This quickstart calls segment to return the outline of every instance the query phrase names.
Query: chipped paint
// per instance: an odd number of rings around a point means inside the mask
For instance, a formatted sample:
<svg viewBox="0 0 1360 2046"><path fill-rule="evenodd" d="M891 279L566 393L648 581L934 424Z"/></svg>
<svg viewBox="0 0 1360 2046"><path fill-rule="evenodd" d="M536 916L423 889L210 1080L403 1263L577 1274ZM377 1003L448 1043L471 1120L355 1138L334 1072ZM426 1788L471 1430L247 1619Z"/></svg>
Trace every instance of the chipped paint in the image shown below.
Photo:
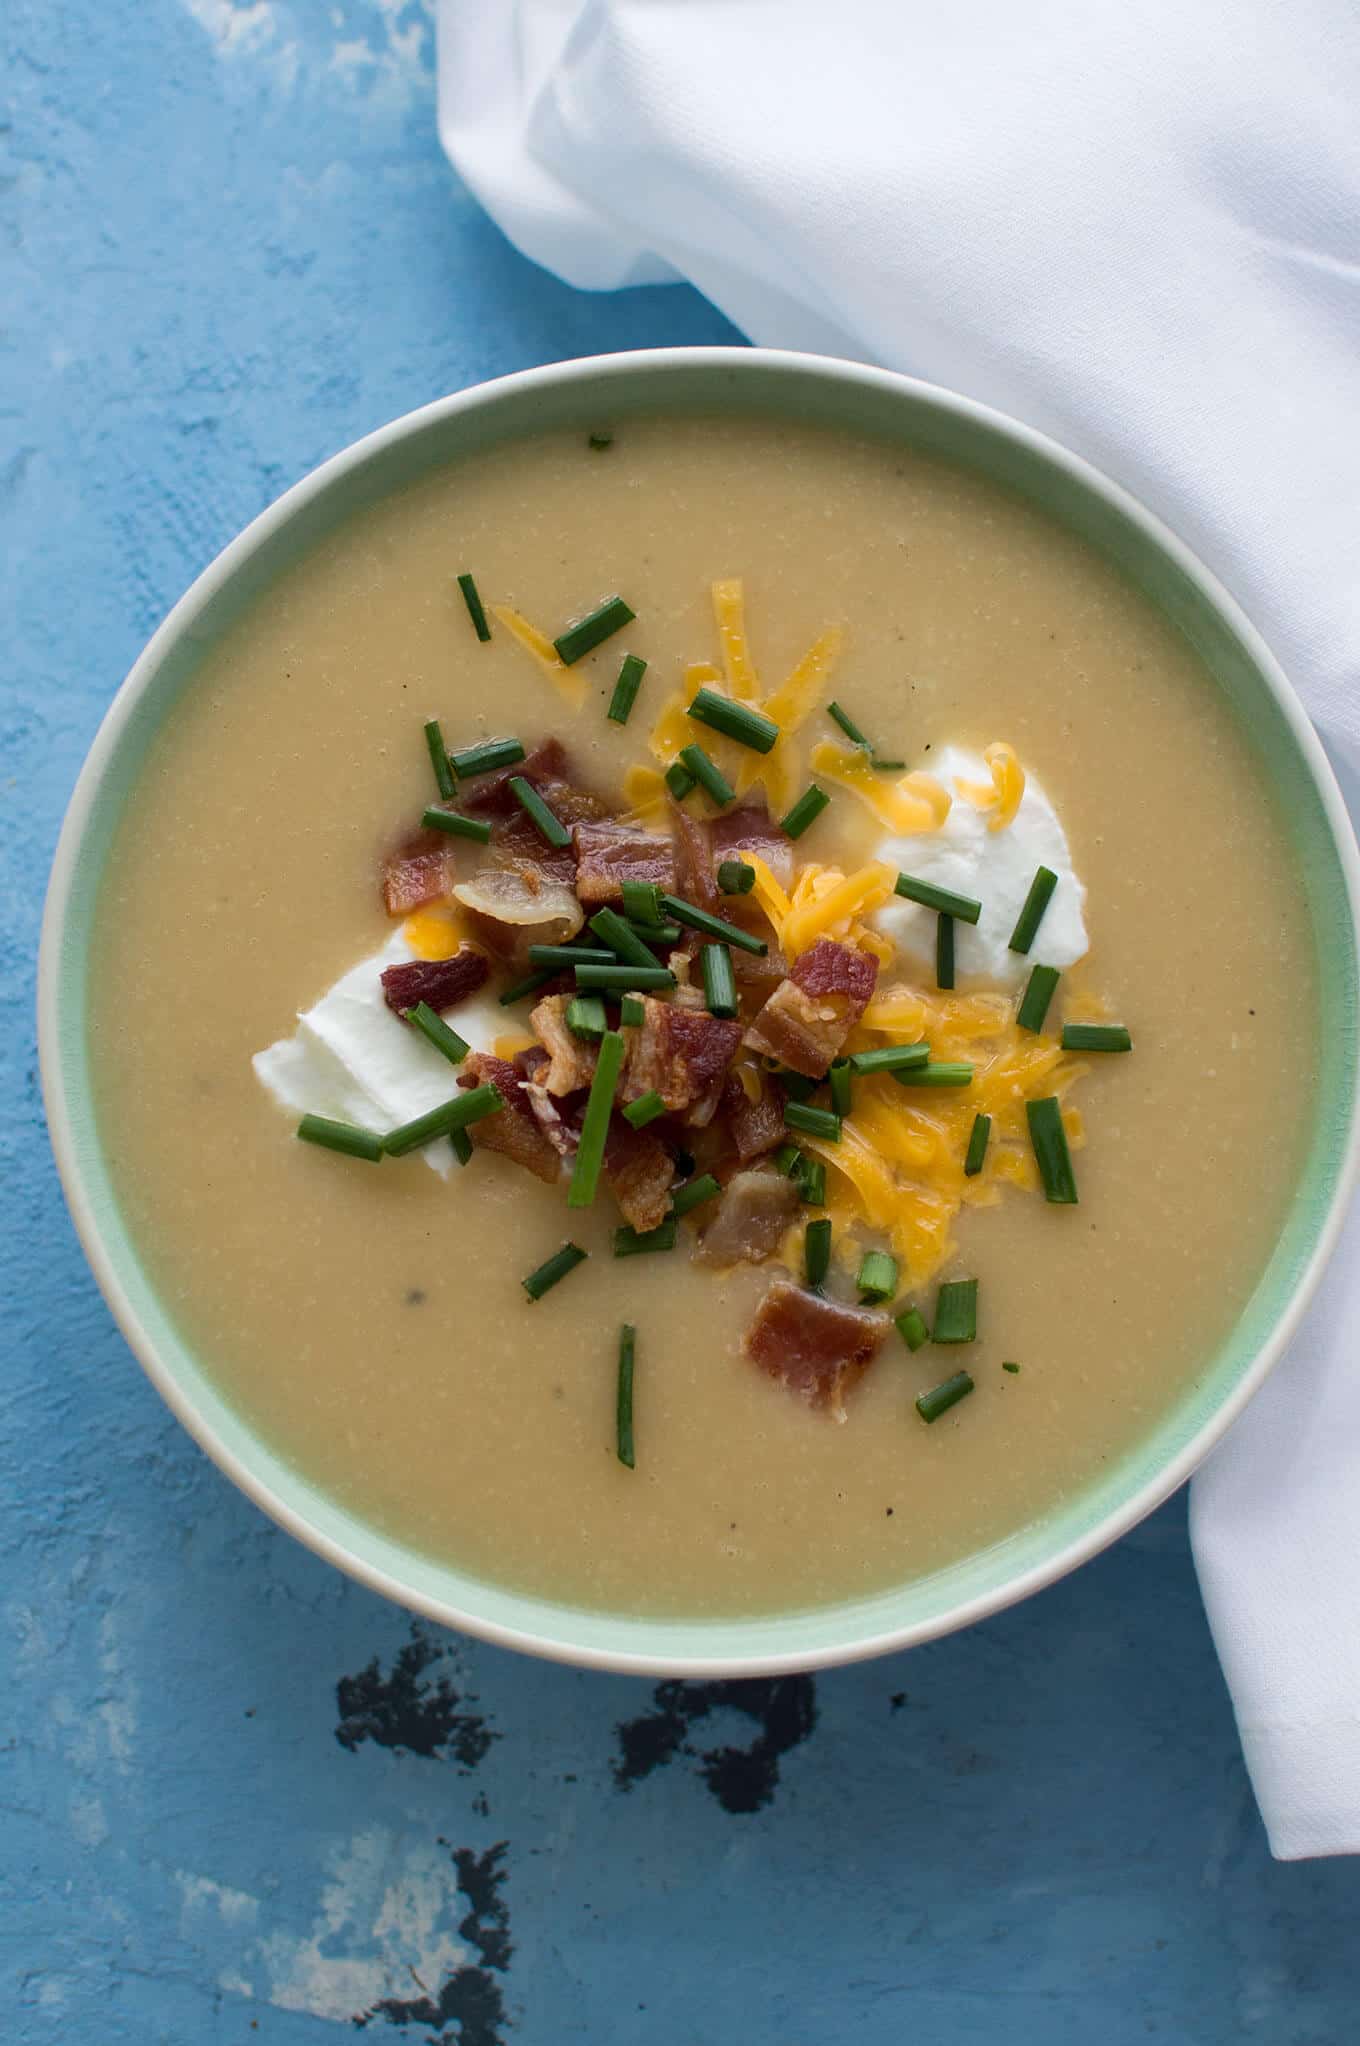
<svg viewBox="0 0 1360 2046"><path fill-rule="evenodd" d="M779 1784L781 1759L811 1736L817 1723L815 1687L810 1675L705 1683L662 1682L653 1692L654 1710L620 1725L616 1730L621 1753L614 1765L614 1779L626 1791L680 1754L697 1760L703 1780L725 1811L749 1815L769 1805ZM753 1721L759 1730L749 1744L697 1748L689 1739L691 1727L724 1710Z"/></svg>
<svg viewBox="0 0 1360 2046"><path fill-rule="evenodd" d="M390 1671L385 1674L376 1656L355 1675L337 1680L336 1699L340 1717L334 1735L342 1747L353 1752L366 1742L421 1756L451 1756L465 1772L478 1766L497 1737L481 1714L463 1709L464 1699L446 1674L429 1675L442 1662L446 1648L422 1622L413 1622L410 1639L394 1658Z"/></svg>

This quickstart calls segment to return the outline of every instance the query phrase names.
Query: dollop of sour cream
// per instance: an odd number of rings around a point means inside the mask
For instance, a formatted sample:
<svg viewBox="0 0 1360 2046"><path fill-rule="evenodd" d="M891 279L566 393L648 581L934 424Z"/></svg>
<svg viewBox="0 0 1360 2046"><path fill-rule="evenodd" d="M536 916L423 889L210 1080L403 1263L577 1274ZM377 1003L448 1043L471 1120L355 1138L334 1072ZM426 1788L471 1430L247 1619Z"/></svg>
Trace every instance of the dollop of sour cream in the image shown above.
<svg viewBox="0 0 1360 2046"><path fill-rule="evenodd" d="M1025 791L1011 824L991 832L986 815L956 791L958 779L986 786L992 777L984 759L970 749L948 744L933 753L929 770L954 798L946 820L934 833L886 837L873 857L907 874L983 904L977 925L955 921L955 959L958 984L1017 989L1036 962L1066 969L1090 949L1083 915L1085 890L1076 874L1062 823L1040 782L1027 774ZM896 895L874 915L874 924L896 947L900 958L933 979L937 925L936 912ZM1037 870L1043 864L1059 877L1029 956L1010 951L1008 942Z"/></svg>

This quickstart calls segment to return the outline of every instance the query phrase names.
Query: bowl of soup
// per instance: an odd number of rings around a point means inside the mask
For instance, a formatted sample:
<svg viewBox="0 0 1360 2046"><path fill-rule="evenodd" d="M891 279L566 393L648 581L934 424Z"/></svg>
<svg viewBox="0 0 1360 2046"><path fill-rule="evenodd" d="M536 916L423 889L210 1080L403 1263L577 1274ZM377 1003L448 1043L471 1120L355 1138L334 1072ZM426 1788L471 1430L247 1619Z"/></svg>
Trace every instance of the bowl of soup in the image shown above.
<svg viewBox="0 0 1360 2046"><path fill-rule="evenodd" d="M432 1618L506 1645L614 1669L735 1675L814 1666L911 1644L991 1613L1092 1555L1171 1492L1229 1424L1288 1340L1332 1242L1356 1164L1356 850L1334 782L1302 709L1253 629L1190 553L1120 489L1047 440L973 403L879 370L760 350L697 349L556 364L445 399L372 434L298 484L236 539L174 608L116 697L75 790L50 885L39 980L43 1078L57 1159L85 1252L132 1350L196 1440L265 1512L343 1570Z"/></svg>

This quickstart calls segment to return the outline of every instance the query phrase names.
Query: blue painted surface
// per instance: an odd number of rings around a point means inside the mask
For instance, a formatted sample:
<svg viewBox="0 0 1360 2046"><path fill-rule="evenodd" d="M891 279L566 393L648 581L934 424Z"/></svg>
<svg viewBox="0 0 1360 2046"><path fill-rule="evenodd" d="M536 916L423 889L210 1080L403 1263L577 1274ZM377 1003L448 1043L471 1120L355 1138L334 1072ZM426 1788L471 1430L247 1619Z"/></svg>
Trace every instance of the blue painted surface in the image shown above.
<svg viewBox="0 0 1360 2046"><path fill-rule="evenodd" d="M0 128L0 690L0 998L3 1369L1 1376L0 2038L18 2043L325 2046L367 2013L366 2036L482 2046L753 2041L1124 2046L1147 2040L1323 2046L1355 2038L1360 1978L1355 1861L1277 1867L1268 1858L1197 1597L1179 1500L1078 1577L979 1630L893 1661L776 1686L676 1690L549 1669L441 1636L344 1582L267 1525L201 1458L162 1410L111 1326L67 1225L42 1131L29 1015L40 886L75 769L117 682L164 610L224 541L283 487L362 430L450 388L559 355L725 337L719 318L685 291L578 297L519 260L447 173L434 140L428 20L404 0L323 5L9 0L0 31L5 89Z"/></svg>

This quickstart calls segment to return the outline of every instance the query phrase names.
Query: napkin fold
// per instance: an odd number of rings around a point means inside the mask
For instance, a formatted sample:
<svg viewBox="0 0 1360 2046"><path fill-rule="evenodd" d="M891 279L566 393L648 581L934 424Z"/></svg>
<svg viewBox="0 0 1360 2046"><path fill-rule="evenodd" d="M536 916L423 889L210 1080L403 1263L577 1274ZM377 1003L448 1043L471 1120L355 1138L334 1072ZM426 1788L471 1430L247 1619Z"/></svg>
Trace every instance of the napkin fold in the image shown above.
<svg viewBox="0 0 1360 2046"><path fill-rule="evenodd" d="M1350 0L1131 0L1113 8L1071 0L982 0L947 9L886 0L440 0L439 133L462 177L521 251L583 289L688 279L757 343L863 358L944 384L1043 428L1115 475L1169 521L1234 591L1283 662L1327 740L1360 760L1360 579L1352 562L1360 512L1360 17ZM1360 1547L1360 1385L1346 1333L1360 1318L1360 1223L1353 1217L1318 1300L1287 1358L1192 1485L1192 1529L1201 1583L1274 1852L1283 1857L1360 1851L1360 1609L1351 1564Z"/></svg>

